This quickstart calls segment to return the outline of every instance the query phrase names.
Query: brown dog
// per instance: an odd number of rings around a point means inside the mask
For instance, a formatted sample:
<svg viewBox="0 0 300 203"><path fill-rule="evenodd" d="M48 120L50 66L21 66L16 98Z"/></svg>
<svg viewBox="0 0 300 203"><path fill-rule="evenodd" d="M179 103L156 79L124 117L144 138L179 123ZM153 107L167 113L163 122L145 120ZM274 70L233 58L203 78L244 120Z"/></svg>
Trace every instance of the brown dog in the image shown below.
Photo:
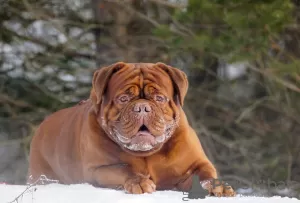
<svg viewBox="0 0 300 203"><path fill-rule="evenodd" d="M35 182L42 174L48 178L57 180L62 184L83 183L88 183L101 187L124 189L128 192L137 194L146 192L150 193L156 190L177 190L186 191L190 189L192 175L198 175L203 187L208 190L210 194L218 196L232 196L236 194L230 186L219 185L218 187L212 187L211 181L217 178L216 170L205 154L197 136L189 124L182 108L188 85L187 77L182 71L161 63L152 64L148 63L126 63L121 62L99 69L94 75L90 99L76 106L58 111L44 120L38 129L31 143L29 173L31 182Z"/></svg>

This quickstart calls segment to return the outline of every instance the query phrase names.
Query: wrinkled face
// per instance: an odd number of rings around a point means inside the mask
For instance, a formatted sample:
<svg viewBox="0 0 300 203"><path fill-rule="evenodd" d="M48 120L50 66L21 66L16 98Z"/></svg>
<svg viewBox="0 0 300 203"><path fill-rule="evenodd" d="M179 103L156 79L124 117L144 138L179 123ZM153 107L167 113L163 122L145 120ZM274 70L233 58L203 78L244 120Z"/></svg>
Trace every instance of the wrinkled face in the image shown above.
<svg viewBox="0 0 300 203"><path fill-rule="evenodd" d="M179 111L174 99L174 88L170 76L164 71L154 66L154 64L127 64L127 67L120 70L113 74L108 84L101 107L101 122L102 126L109 136L126 151L138 155L149 155L159 150L163 145L173 134L177 126L179 118Z"/></svg>

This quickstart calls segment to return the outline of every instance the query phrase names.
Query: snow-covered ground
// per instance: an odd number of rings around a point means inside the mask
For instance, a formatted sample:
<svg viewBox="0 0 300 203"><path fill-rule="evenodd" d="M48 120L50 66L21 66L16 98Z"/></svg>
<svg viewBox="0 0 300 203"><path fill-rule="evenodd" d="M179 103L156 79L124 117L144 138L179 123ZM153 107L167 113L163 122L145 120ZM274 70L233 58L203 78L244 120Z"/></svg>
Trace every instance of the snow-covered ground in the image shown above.
<svg viewBox="0 0 300 203"><path fill-rule="evenodd" d="M96 188L90 185L85 184L68 186L57 184L50 184L52 185L30 187L32 188L26 190L26 186L8 185L0 185L0 203L41 203L103 203L151 203L186 202L217 203L223 202L244 203L252 202L259 203L277 203L281 202L288 203L300 203L300 200L295 198L279 197L273 197L269 198L261 197L252 197L240 196L233 198L227 198L207 197L204 199L194 199L186 201L183 201L184 196L182 192L166 191L160 191L152 194L134 195L126 194L122 191L118 191L107 189ZM17 201L13 200L20 195ZM27 192L20 196L25 190Z"/></svg>

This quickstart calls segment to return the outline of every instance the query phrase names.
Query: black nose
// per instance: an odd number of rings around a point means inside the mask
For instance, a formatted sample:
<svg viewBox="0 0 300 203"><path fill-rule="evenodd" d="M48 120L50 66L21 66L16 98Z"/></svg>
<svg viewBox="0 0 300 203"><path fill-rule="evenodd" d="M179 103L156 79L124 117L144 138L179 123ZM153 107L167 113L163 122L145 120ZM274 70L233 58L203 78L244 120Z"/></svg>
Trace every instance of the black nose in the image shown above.
<svg viewBox="0 0 300 203"><path fill-rule="evenodd" d="M139 113L147 113L151 112L151 106L147 103L139 103L135 104L135 105L133 109L134 112Z"/></svg>

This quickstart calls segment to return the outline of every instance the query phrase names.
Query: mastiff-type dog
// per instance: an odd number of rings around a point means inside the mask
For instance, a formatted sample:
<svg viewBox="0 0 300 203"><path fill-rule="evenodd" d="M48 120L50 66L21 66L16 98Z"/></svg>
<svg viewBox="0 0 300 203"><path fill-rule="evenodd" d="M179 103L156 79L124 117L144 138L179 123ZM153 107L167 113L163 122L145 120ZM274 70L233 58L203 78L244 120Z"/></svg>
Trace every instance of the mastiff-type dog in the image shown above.
<svg viewBox="0 0 300 203"><path fill-rule="evenodd" d="M186 74L177 68L161 63L129 63L119 62L96 70L93 76L90 98L72 107L60 110L47 117L39 126L32 140L30 150L29 183L37 182L39 178L43 175L50 179L56 180L63 184L71 184L88 183L98 187L118 189L134 194L151 193L157 190L168 190L187 191L191 190L193 174L198 176L201 184L208 194L216 196L235 196L234 190L224 182L213 188L213 181L218 179L217 172L214 166L207 157L195 132L189 123L183 109L184 100L188 89L188 82Z"/></svg>

